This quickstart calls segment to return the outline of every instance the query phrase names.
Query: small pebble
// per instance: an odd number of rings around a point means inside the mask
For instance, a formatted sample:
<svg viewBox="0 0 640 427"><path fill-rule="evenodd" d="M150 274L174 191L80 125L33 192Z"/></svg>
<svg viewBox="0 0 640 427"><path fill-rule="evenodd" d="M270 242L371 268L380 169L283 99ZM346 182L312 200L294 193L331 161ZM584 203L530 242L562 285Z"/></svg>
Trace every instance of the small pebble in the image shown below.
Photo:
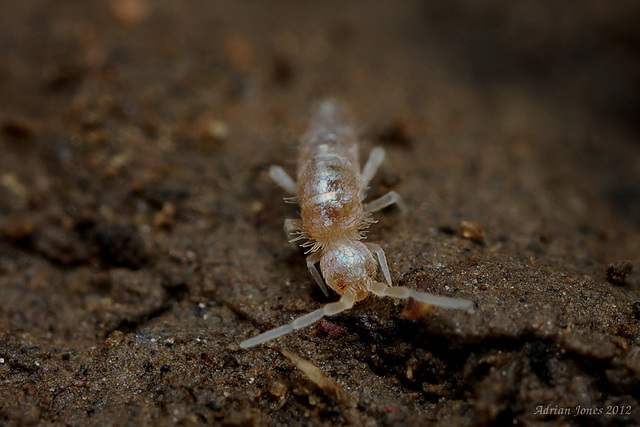
<svg viewBox="0 0 640 427"><path fill-rule="evenodd" d="M626 283L627 276L632 272L633 266L631 262L626 260L613 263L609 264L605 271L607 280L612 283L622 285Z"/></svg>
<svg viewBox="0 0 640 427"><path fill-rule="evenodd" d="M461 233L464 238L470 240L474 242L479 243L483 242L485 234L485 232L480 226L477 222L469 221L462 221L460 224Z"/></svg>

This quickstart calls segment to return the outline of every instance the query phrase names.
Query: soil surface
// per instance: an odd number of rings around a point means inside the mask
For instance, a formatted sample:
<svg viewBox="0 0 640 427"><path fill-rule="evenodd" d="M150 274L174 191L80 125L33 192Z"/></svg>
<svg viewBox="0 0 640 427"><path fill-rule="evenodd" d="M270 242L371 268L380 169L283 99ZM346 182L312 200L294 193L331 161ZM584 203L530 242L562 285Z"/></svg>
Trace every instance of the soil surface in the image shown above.
<svg viewBox="0 0 640 427"><path fill-rule="evenodd" d="M638 2L462 2L175 1L115 0L94 2L29 0L0 3L0 424L166 424L218 423L226 425L465 425L494 424L637 425L640 415L640 157L640 7ZM337 299L324 296L305 268L303 252L289 246L282 231L282 220L298 214L266 172L275 163L294 175L296 138L304 131L311 106L327 96L349 105L362 135L361 157L376 145L384 146L389 156L371 185L370 199L395 189L407 201L408 213L385 208L367 236L386 250L393 281L421 291L473 300L472 313L425 307L412 302L370 297L347 312L267 344L243 351L239 342Z"/></svg>

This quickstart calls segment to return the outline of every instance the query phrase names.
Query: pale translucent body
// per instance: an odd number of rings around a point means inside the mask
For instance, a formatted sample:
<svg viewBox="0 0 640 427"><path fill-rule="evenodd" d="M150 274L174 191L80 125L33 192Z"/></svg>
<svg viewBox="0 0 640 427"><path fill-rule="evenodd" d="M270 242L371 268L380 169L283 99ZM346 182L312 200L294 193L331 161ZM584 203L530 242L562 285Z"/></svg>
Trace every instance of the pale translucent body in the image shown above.
<svg viewBox="0 0 640 427"><path fill-rule="evenodd" d="M415 291L405 287L392 285L390 272L383 249L377 244L359 242L364 238L362 231L372 222L371 213L396 203L404 212L405 206L400 196L393 191L368 203L362 204L368 185L386 156L381 146L374 148L361 173L359 167L357 136L344 111L334 101L323 101L313 116L309 130L302 138L298 163L297 184L280 166L272 166L268 173L274 181L296 198L301 208L301 220L286 219L284 224L285 232L291 241L303 240L302 246L309 247L307 265L311 274L326 295L328 286L341 296L340 300L296 319L289 324L273 329L241 343L242 348L252 347L313 324L325 316L332 316L350 308L369 294L399 298L411 298L427 304L453 309L469 309L472 305L471 301L438 296ZM378 266L382 272L386 283L376 282ZM322 275L315 266L320 263Z"/></svg>

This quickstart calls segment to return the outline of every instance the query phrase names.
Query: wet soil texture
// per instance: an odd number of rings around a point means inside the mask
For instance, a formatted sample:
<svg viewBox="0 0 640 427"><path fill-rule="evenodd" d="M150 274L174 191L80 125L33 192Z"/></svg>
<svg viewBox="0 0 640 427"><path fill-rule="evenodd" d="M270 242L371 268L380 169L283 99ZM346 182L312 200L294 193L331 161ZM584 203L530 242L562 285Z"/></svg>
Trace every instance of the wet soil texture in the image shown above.
<svg viewBox="0 0 640 427"><path fill-rule="evenodd" d="M183 1L118 0L85 2L31 0L0 2L0 425L31 424L417 425L535 424L540 425L638 425L640 387L640 127L640 8L637 2L497 2ZM304 267L305 254L287 244L281 222L298 213L266 174L270 165L278 164L294 175L296 146L314 102L329 96L347 104L360 125L362 158L376 145L383 145L389 156L371 185L370 199L393 190L405 197L407 214L392 208L379 212L367 236L386 250L393 282L425 292L473 300L471 313L425 307L416 303L370 297L349 311L267 344L242 351L239 342L337 299L324 296Z"/></svg>

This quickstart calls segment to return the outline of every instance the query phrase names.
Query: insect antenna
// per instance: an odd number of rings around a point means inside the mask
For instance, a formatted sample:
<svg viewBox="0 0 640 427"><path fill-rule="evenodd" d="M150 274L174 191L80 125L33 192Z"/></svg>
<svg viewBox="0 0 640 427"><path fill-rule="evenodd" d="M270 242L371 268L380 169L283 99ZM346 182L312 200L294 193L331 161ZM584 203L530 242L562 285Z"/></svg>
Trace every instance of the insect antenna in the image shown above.
<svg viewBox="0 0 640 427"><path fill-rule="evenodd" d="M355 304L355 296L350 292L346 292L339 301L327 304L323 307L310 313L297 318L290 323L265 332L250 339L244 341L240 344L240 348L249 348L274 339L287 334L295 330L309 326L326 316L332 316L349 309Z"/></svg>
<svg viewBox="0 0 640 427"><path fill-rule="evenodd" d="M383 283L378 282L374 282L371 287L371 292L381 297L385 296L403 299L413 298L417 301L431 305L451 309L470 309L473 304L470 300L446 297L415 291L409 288L402 286L389 286Z"/></svg>

